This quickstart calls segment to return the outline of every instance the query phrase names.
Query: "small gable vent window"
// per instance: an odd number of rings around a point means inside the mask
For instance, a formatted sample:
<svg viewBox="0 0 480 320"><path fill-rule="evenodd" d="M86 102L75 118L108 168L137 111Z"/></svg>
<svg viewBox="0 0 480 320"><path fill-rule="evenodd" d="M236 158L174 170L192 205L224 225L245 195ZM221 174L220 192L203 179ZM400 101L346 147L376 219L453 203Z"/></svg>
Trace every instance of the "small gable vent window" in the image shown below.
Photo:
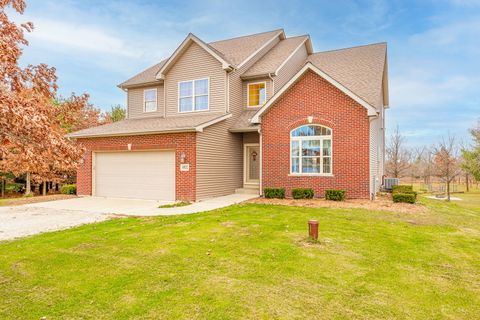
<svg viewBox="0 0 480 320"><path fill-rule="evenodd" d="M291 131L290 142L291 140L291 174L297 174L331 175L332 171L332 130L329 128L317 125L306 125L297 128Z"/></svg>
<svg viewBox="0 0 480 320"><path fill-rule="evenodd" d="M185 81L179 82L178 86L179 98L179 112L185 112L204 111L209 109L209 79L199 79L197 80Z"/></svg>
<svg viewBox="0 0 480 320"><path fill-rule="evenodd" d="M248 107L257 107L261 106L265 103L266 99L266 84L265 82L262 82L258 83L252 83L248 84Z"/></svg>
<svg viewBox="0 0 480 320"><path fill-rule="evenodd" d="M148 90L144 90L144 112L152 112L157 111L157 90L155 89L146 89Z"/></svg>

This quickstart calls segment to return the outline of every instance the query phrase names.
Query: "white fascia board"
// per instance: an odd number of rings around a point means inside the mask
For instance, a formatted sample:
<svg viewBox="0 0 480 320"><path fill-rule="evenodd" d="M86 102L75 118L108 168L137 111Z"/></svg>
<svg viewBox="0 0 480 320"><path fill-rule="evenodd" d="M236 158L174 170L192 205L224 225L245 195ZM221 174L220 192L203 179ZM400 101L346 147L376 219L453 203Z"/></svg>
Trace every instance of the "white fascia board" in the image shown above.
<svg viewBox="0 0 480 320"><path fill-rule="evenodd" d="M280 36L286 37L284 32L283 29L280 31L268 41L258 49L249 56L242 62L237 66L237 69L239 69L249 61L273 41Z"/></svg>
<svg viewBox="0 0 480 320"><path fill-rule="evenodd" d="M304 41L302 41L300 45L296 48L295 49L281 64L275 71L274 74L277 75L281 68L284 67L287 62L295 55L298 50L304 46L307 41L308 40L309 40L308 36L307 36Z"/></svg>

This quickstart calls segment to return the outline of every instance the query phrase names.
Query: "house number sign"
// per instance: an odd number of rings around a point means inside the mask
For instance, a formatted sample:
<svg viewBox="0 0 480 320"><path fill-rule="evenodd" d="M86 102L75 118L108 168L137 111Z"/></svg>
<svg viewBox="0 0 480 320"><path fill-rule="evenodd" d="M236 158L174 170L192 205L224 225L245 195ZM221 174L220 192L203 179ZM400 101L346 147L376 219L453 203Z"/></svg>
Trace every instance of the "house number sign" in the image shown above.
<svg viewBox="0 0 480 320"><path fill-rule="evenodd" d="M188 164L180 164L180 171L189 171L190 167L190 165Z"/></svg>

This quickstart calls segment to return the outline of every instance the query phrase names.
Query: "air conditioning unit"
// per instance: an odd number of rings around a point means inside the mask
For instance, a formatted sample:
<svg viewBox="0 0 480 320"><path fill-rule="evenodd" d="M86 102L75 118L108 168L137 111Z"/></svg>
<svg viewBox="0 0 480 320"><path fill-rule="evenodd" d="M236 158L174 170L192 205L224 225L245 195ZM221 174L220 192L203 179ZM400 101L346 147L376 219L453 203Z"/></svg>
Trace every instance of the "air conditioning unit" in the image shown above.
<svg viewBox="0 0 480 320"><path fill-rule="evenodd" d="M398 178L384 178L384 189L388 190L392 190L393 188L393 186L401 184L400 183L400 179Z"/></svg>

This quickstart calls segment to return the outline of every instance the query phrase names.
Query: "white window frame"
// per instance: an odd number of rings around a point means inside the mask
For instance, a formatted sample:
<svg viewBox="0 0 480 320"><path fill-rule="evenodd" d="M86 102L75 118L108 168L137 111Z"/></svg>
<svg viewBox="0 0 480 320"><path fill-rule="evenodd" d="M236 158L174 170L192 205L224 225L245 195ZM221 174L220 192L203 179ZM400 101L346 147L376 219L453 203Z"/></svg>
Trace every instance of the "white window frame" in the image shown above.
<svg viewBox="0 0 480 320"><path fill-rule="evenodd" d="M147 89L143 90L143 112L146 113L154 112L158 111L158 89L156 88L149 88L151 89ZM146 105L145 94L147 91L155 91L155 109L150 111L147 111L146 109Z"/></svg>
<svg viewBox="0 0 480 320"><path fill-rule="evenodd" d="M290 167L289 171L291 176L322 176L333 177L333 130L329 127L317 124L305 124L295 128L290 131L290 142L289 151L290 163ZM302 170L302 141L306 141L308 140L316 140L320 141L320 148L321 152L320 159L320 173L303 173ZM307 136L299 136L293 137L292 132L304 126L312 126L323 127L330 130L331 135ZM331 147L330 149L331 153L330 158L330 173L323 173L323 140L330 140ZM292 142L297 140L299 147L299 156L294 158L299 158L299 163L298 167L300 172L293 172L292 169L293 160L292 151Z"/></svg>
<svg viewBox="0 0 480 320"><path fill-rule="evenodd" d="M265 81L261 81L259 82L252 82L247 84L247 108L254 108L263 106L267 100L267 82ZM265 87L265 101L261 104L253 106L250 106L250 98L249 89L251 85L261 84L263 83Z"/></svg>
<svg viewBox="0 0 480 320"><path fill-rule="evenodd" d="M179 113L187 113L200 112L204 112L209 111L210 101L210 78L208 77L206 78L193 79L191 80L179 81L177 87L177 109ZM201 110L195 110L195 81L199 81L202 80L207 80L207 109ZM187 96L181 97L180 94L180 85L183 83L190 83L188 82L192 82L192 96ZM190 98L188 97L192 98L192 110L190 111L181 111L180 108L180 99L183 98ZM197 95L200 96L205 96L203 95Z"/></svg>

